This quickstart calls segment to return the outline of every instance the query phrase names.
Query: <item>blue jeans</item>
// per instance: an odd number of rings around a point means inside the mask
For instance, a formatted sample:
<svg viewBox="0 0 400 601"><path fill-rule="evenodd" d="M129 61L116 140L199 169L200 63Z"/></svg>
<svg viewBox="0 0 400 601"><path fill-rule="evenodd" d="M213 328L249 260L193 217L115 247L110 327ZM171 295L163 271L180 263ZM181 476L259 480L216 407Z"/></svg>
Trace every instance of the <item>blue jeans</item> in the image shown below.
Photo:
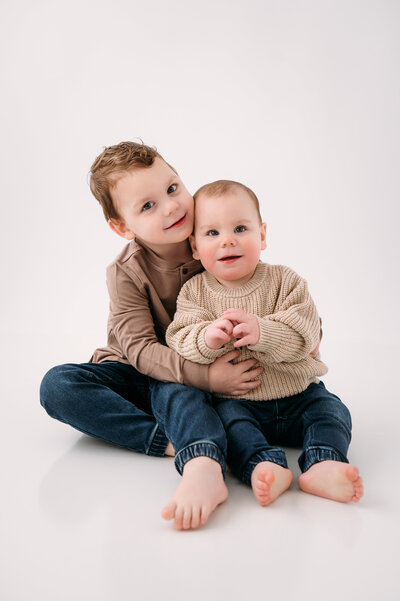
<svg viewBox="0 0 400 601"><path fill-rule="evenodd" d="M299 394L290 397L269 401L251 401L239 399L216 399L214 406L226 430L228 445L227 461L233 473L245 483L250 485L252 471L259 462L269 461L288 468L285 453L278 445L304 448L299 460L300 469L305 472L315 463L327 460L339 461L348 463L347 452L351 438L351 419L349 411L339 398L328 391L322 382L310 384L306 390Z"/></svg>
<svg viewBox="0 0 400 601"><path fill-rule="evenodd" d="M163 456L168 442L166 435L160 427L151 411L150 388L149 378L141 374L130 365L112 361L99 363L67 364L51 368L43 378L40 389L40 402L50 416L72 426L84 433L128 449L155 456Z"/></svg>
<svg viewBox="0 0 400 601"><path fill-rule="evenodd" d="M175 463L177 470L181 475L185 463L194 457L205 456L212 458L220 464L224 476L226 471L226 459L227 445L225 431L220 419L213 407L211 394L188 386L176 383L167 383L151 380L150 384L152 409L155 417L175 449Z"/></svg>
<svg viewBox="0 0 400 601"><path fill-rule="evenodd" d="M183 385L158 382L140 373L130 365L112 361L106 361L101 363L68 364L57 366L49 370L42 380L40 391L40 402L50 416L70 425L84 433L128 449L155 456L164 456L167 443L171 440L176 453L175 463L180 474L187 460L200 456L209 456L220 463L225 474L226 440L225 432L218 416L212 407L209 394Z"/></svg>

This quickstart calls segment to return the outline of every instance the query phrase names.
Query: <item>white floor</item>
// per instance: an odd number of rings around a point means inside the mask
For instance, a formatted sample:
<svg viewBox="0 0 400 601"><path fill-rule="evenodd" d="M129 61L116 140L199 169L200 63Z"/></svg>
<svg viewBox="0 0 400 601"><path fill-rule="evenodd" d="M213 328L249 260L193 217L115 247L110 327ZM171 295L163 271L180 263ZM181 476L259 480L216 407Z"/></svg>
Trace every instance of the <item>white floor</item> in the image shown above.
<svg viewBox="0 0 400 601"><path fill-rule="evenodd" d="M218 508L205 527L193 532L177 532L158 516L179 480L171 458L152 458L122 450L83 435L47 416L38 404L38 387L43 372L36 363L23 381L15 380L4 393L6 401L3 405L1 523L1 601L49 600L54 601L152 600L259 599L346 601L352 599L398 601L400 594L398 575L400 522L399 449L397 432L400 414L395 382L400 353L393 348L377 347L370 349L360 347L352 361L337 350L331 350L330 363L341 367L342 374L335 373L325 379L326 385L343 397L352 411L355 429L349 457L360 469L364 478L366 495L358 505L336 503L302 493L295 485L273 505L267 508L259 508L248 488L228 476L229 497L227 503ZM295 450L290 450L287 458L298 475Z"/></svg>

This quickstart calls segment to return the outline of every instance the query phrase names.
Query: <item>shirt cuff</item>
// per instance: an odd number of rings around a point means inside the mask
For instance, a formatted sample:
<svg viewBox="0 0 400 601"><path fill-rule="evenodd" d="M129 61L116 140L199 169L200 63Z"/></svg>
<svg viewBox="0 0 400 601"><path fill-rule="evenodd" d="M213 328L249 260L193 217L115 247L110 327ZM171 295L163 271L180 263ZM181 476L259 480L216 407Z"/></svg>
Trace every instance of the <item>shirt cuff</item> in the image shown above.
<svg viewBox="0 0 400 601"><path fill-rule="evenodd" d="M182 368L183 384L206 391L210 391L209 376L208 377L209 369L209 365L194 363L188 360L184 360L183 366Z"/></svg>

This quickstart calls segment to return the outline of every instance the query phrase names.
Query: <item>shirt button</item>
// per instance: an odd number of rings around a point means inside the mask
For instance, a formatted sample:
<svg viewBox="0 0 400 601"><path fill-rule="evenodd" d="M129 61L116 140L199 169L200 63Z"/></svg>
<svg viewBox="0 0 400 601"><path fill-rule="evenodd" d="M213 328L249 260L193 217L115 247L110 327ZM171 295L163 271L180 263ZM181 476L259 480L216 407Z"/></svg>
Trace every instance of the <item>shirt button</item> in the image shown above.
<svg viewBox="0 0 400 601"><path fill-rule="evenodd" d="M182 271L182 272L185 276L188 272L188 269L187 268L183 268Z"/></svg>

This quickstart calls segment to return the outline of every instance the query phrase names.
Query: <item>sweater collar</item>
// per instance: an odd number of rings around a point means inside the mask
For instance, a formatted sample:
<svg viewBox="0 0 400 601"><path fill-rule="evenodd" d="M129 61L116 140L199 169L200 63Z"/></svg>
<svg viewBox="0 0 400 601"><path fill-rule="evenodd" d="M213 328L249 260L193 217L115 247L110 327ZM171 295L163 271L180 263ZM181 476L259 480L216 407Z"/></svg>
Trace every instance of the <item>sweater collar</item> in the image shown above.
<svg viewBox="0 0 400 601"><path fill-rule="evenodd" d="M244 285L238 288L227 288L220 283L214 276L207 272L203 273L204 282L206 286L214 292L225 297L236 298L248 295L254 292L263 282L266 276L268 265L260 261L259 261L256 267L255 271L251 280Z"/></svg>

